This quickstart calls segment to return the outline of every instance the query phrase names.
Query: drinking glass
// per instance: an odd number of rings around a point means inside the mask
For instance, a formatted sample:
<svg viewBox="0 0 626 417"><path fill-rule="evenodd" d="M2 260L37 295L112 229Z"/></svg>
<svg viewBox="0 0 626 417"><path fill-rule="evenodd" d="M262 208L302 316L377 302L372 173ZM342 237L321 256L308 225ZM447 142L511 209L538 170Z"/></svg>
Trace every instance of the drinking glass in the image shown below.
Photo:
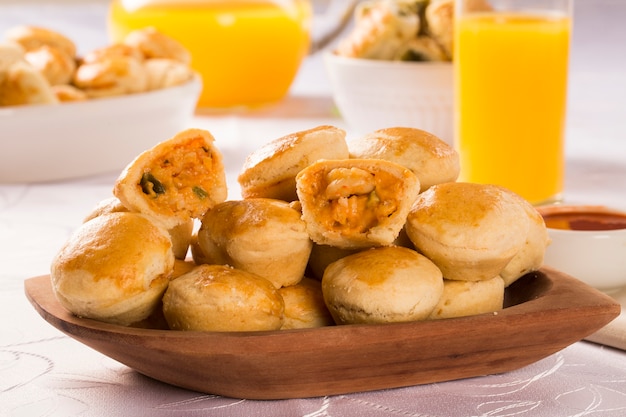
<svg viewBox="0 0 626 417"><path fill-rule="evenodd" d="M497 184L510 189L536 205L560 200L563 189L565 165L564 158L564 140L569 52L572 23L572 0L455 0L455 41L454 45L455 99L455 146L460 154L461 166L460 181Z"/></svg>

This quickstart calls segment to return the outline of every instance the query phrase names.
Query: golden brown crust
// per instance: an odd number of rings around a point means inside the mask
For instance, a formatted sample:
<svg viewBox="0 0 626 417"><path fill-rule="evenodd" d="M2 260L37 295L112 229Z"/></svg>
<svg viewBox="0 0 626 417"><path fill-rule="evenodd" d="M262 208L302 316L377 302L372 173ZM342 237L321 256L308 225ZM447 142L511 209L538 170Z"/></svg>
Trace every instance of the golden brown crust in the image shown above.
<svg viewBox="0 0 626 417"><path fill-rule="evenodd" d="M78 316L124 325L128 325L147 318L158 304L160 298L168 284L174 265L171 241L167 232L159 223L147 216L135 213L122 212L102 215L82 224L55 256L51 265L51 279L54 292L61 304L70 311Z"/></svg>
<svg viewBox="0 0 626 417"><path fill-rule="evenodd" d="M172 241L172 249L176 259L181 260L186 259L191 242L194 224L193 220L189 219L188 221L172 227L168 229L168 232ZM99 202L84 219L83 222L88 221L96 217L106 214L120 212L125 212L132 211L125 207L117 197L110 197Z"/></svg>
<svg viewBox="0 0 626 417"><path fill-rule="evenodd" d="M330 313L327 308L324 300L320 281L305 277L297 284L280 288L279 292L283 299L285 307L284 316L284 320L281 330L287 329L314 328L334 325L334 321Z"/></svg>
<svg viewBox="0 0 626 417"><path fill-rule="evenodd" d="M422 192L435 184L456 181L460 171L459 155L454 148L436 136L421 129L405 127L392 127L378 130L348 142L351 158L368 159L382 159L397 163L409 169L417 176L420 181Z"/></svg>
<svg viewBox="0 0 626 417"><path fill-rule="evenodd" d="M426 319L436 306L443 292L443 280L441 272L430 260L417 252L410 249L392 246L365 250L345 257L329 265L322 280L322 289L327 306L337 324L405 322Z"/></svg>
<svg viewBox="0 0 626 417"><path fill-rule="evenodd" d="M442 296L439 302L429 317L429 319L439 319L459 317L481 314L498 312L503 308L504 296L504 282L499 275L491 279L480 281L462 281L444 280L444 287Z"/></svg>
<svg viewBox="0 0 626 417"><path fill-rule="evenodd" d="M419 252L424 254L437 264L447 279L475 281L490 279L499 274L506 265L522 248L527 236L529 225L528 217L517 199L497 186L468 183L444 183L433 186L419 196L408 215L406 226L407 234Z"/></svg>
<svg viewBox="0 0 626 417"><path fill-rule="evenodd" d="M247 199L227 201L217 205L207 212L198 231L198 244L206 263L227 264L246 271L254 273L271 281L277 288L298 283L303 278L311 250L312 243L309 238L304 221L300 217L300 213L292 208L285 201L272 199Z"/></svg>
<svg viewBox="0 0 626 417"><path fill-rule="evenodd" d="M283 323L284 303L277 289L267 280L254 274L223 265L200 265L171 282L163 298L163 311L169 327L174 330L207 331L223 331L227 332L246 331L279 330Z"/></svg>
<svg viewBox="0 0 626 417"><path fill-rule="evenodd" d="M403 227L412 204L419 192L420 187L419 180L410 170L395 163L383 160L365 159L347 159L345 160L321 160L302 170L296 177L297 191L302 207L302 217L306 223L309 234L315 243L349 249L386 245L391 245L398 236Z"/></svg>
<svg viewBox="0 0 626 417"><path fill-rule="evenodd" d="M241 186L243 198L255 198L259 197L280 199L287 201L297 200L295 181L295 177L301 170L320 159L341 159L348 158L348 149L345 139L345 131L333 126L323 125L312 129L301 131L273 140L249 155L246 159L237 180Z"/></svg>
<svg viewBox="0 0 626 417"><path fill-rule="evenodd" d="M507 287L527 273L538 270L544 264L544 257L546 249L550 242L550 238L548 232L544 219L534 206L520 196L503 187L504 192L510 193L513 197L518 199L519 203L524 209L529 221L529 227L525 242L522 248L504 268L500 274L504 282Z"/></svg>
<svg viewBox="0 0 626 417"><path fill-rule="evenodd" d="M453 48L454 8L454 0L432 0L425 9L425 16L428 23L428 30L433 39L443 48L447 57L451 59Z"/></svg>
<svg viewBox="0 0 626 417"><path fill-rule="evenodd" d="M207 211L215 205L224 201L227 195L227 187L222 155L214 144L214 138L208 131L199 129L188 129L178 133L173 137L140 154L122 171L114 186L114 195L119 198L123 205L134 211L152 215L158 218L169 228L185 223L192 219L201 219Z"/></svg>

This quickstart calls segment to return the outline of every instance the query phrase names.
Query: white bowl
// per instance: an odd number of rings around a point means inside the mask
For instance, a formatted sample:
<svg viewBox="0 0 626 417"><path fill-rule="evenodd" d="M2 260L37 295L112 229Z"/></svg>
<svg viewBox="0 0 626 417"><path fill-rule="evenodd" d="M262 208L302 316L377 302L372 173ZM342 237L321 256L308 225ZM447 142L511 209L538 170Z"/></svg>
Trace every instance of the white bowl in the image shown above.
<svg viewBox="0 0 626 417"><path fill-rule="evenodd" d="M546 221L551 242L545 253L544 263L570 275L605 293L613 293L626 286L626 213L621 211L601 206L565 205L537 207ZM599 216L616 216L621 219L621 229L607 230L565 230L550 225L550 219L557 215L570 215L577 213L587 214L593 213Z"/></svg>
<svg viewBox="0 0 626 417"><path fill-rule="evenodd" d="M387 61L342 57L328 51L324 56L325 64L332 88L335 104L350 129L362 134L383 128L399 126L419 128L434 134L449 144L453 142L453 64L449 62L417 62Z"/></svg>
<svg viewBox="0 0 626 417"><path fill-rule="evenodd" d="M88 176L121 170L141 152L168 138L187 127L192 118L201 88L201 82L198 77L183 85L143 93L71 103L63 103L56 105L43 105L0 107L0 183L42 182Z"/></svg>

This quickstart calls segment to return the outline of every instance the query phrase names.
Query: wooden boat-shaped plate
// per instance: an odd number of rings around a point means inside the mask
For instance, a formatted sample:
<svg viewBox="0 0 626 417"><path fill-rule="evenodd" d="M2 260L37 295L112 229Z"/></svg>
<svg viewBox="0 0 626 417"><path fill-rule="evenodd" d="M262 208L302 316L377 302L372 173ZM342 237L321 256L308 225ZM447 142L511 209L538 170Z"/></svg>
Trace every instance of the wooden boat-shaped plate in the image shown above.
<svg viewBox="0 0 626 417"><path fill-rule="evenodd" d="M279 399L320 396L410 386L512 371L542 359L595 332L619 315L620 306L616 301L576 279L545 266L540 271L526 275L507 289L504 309L497 313L441 320L377 325L330 326L325 328L256 332L188 332L119 326L76 317L62 307L53 295L49 275L25 280L25 292L32 305L47 322L73 338L145 375L172 385L201 392L246 399Z"/></svg>

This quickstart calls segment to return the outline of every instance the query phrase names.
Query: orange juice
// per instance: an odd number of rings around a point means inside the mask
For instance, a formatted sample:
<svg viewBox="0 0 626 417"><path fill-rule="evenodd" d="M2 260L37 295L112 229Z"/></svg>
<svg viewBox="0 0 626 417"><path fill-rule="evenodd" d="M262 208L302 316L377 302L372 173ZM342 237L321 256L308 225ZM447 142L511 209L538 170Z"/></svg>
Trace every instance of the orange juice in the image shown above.
<svg viewBox="0 0 626 417"><path fill-rule="evenodd" d="M279 1L262 0L112 0L109 13L109 30L112 41L120 41L129 31L148 26L152 26L182 43L192 54L192 68L202 76L203 91L198 103L199 107L215 107L222 108L242 106L251 107L277 101L286 95L303 59L308 54L311 7L308 0Z"/></svg>
<svg viewBox="0 0 626 417"><path fill-rule="evenodd" d="M501 184L535 204L557 199L563 189L564 178L564 135L569 45L571 22L570 17L551 15L508 14L503 13L474 13L459 17L455 27L455 127L455 142L461 158L461 181Z"/></svg>

